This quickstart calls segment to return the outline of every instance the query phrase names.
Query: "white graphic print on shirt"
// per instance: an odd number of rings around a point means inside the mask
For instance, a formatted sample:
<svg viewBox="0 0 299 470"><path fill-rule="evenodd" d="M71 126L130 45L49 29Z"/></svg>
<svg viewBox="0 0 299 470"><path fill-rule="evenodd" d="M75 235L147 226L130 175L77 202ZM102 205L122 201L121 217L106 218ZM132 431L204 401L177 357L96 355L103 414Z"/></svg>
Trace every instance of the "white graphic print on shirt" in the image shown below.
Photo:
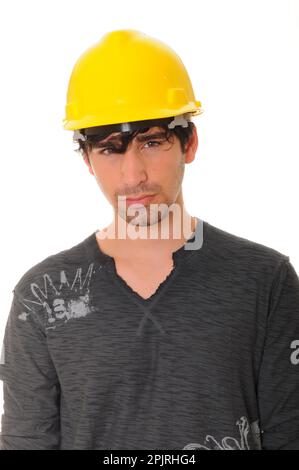
<svg viewBox="0 0 299 470"><path fill-rule="evenodd" d="M192 450L196 449L211 450L250 450L248 439L248 435L251 431L251 435L254 442L254 449L261 449L260 434L259 424L257 420L249 424L248 420L244 415L235 423L238 427L240 435L240 441L233 437L227 436L218 441L214 436L210 435L206 435L205 439L203 444L195 443L190 443L183 447L183 450Z"/></svg>
<svg viewBox="0 0 299 470"><path fill-rule="evenodd" d="M21 302L26 309L17 317L24 322L33 310L35 305L42 306L45 310L47 318L47 325L46 329L55 329L57 325L68 321L75 318L83 317L97 309L90 305L89 286L93 270L94 263L91 263L88 268L83 280L81 267L77 268L73 280L69 280L64 270L60 270L60 285L56 286L50 275L46 273L43 276L43 284L42 288L38 283L34 282L30 284L30 288L35 300L27 299L22 299Z"/></svg>

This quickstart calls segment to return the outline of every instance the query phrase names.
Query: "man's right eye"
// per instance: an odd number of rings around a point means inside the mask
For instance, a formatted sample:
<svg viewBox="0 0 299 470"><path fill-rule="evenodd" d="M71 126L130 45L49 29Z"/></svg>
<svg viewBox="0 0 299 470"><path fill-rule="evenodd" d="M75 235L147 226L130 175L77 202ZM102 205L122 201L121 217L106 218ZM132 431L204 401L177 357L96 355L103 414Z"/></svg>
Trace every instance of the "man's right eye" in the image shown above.
<svg viewBox="0 0 299 470"><path fill-rule="evenodd" d="M107 148L103 148L102 150L99 150L99 153L106 155L110 155L111 153L115 152L115 149L112 147L105 147ZM104 153L107 151L108 151L108 153Z"/></svg>

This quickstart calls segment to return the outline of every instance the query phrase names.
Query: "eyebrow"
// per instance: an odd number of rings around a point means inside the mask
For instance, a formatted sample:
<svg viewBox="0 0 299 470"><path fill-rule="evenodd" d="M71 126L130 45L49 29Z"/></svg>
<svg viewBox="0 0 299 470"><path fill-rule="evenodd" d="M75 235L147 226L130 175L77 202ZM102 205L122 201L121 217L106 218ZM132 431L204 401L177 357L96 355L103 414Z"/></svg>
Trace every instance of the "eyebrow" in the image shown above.
<svg viewBox="0 0 299 470"><path fill-rule="evenodd" d="M137 134L136 137L135 137L138 142L145 142L154 139L162 138L166 135L165 131L159 131L161 132L157 132L149 134L141 135L143 134ZM118 140L118 136L122 134L117 134L119 135L115 136L104 142L99 142L97 146L104 147Z"/></svg>
<svg viewBox="0 0 299 470"><path fill-rule="evenodd" d="M166 135L165 131L159 131L161 132L156 132L151 134L147 134L145 135L139 134L136 136L136 140L140 142L142 142L153 139L158 138L166 137L164 136Z"/></svg>

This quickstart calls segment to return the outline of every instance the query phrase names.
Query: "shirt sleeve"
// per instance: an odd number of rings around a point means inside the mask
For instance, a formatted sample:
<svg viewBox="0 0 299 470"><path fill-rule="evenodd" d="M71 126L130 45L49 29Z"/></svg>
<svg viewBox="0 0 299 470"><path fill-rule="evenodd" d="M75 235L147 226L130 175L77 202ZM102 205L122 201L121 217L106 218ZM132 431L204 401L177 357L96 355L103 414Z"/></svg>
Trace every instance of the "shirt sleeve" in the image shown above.
<svg viewBox="0 0 299 470"><path fill-rule="evenodd" d="M59 431L60 425L59 411L60 393L59 381L47 347L47 342L42 323L36 312L26 310L22 297L17 296L15 289L5 329L0 366L0 378L3 382L3 388L4 410L1 421L0 450L40 450L59 449L60 435Z"/></svg>
<svg viewBox="0 0 299 470"><path fill-rule="evenodd" d="M272 287L264 351L259 375L258 396L262 442L262 449L274 450L278 449L287 450L299 450L299 444L299 281L298 276L288 257L284 258L277 269Z"/></svg>

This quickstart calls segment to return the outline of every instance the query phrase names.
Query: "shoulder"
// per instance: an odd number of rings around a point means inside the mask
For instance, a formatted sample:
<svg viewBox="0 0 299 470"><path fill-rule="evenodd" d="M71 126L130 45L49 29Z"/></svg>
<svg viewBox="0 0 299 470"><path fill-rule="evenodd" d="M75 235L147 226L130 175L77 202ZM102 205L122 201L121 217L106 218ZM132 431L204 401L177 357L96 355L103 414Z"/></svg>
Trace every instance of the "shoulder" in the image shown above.
<svg viewBox="0 0 299 470"><path fill-rule="evenodd" d="M209 256L214 263L221 263L222 269L233 269L237 272L267 274L271 277L280 267L288 264L289 260L289 256L276 249L257 241L246 238L234 233L230 232L208 223L208 241L207 246Z"/></svg>
<svg viewBox="0 0 299 470"><path fill-rule="evenodd" d="M20 298L32 295L42 297L51 292L57 292L64 283L69 283L68 275L75 273L83 267L89 260L88 246L93 235L92 233L82 241L68 248L52 253L35 264L25 271L17 281L14 287L13 292L16 296Z"/></svg>

